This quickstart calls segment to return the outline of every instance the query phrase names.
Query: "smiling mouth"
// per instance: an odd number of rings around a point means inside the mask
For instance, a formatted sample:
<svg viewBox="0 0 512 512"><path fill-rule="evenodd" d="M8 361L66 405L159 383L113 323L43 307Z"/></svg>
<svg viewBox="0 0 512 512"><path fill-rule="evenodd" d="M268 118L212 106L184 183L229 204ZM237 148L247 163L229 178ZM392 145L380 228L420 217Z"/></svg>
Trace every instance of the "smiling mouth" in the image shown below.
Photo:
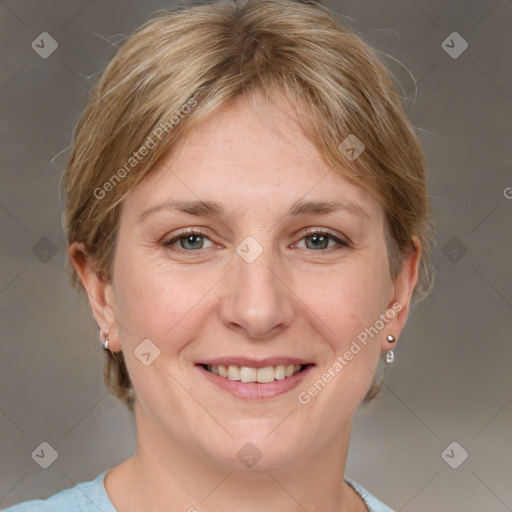
<svg viewBox="0 0 512 512"><path fill-rule="evenodd" d="M302 371L312 364L296 365L281 365L261 367L260 368L231 365L214 365L200 364L204 369L213 374L231 381L238 381L244 383L271 383L277 380L284 380Z"/></svg>

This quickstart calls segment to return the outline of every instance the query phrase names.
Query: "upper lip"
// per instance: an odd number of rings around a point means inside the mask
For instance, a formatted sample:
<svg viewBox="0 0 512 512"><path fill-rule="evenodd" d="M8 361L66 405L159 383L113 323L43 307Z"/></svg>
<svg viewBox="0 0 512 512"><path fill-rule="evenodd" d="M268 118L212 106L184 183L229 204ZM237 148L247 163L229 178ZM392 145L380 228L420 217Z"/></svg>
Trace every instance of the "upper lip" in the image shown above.
<svg viewBox="0 0 512 512"><path fill-rule="evenodd" d="M292 357L281 357L278 356L274 357L270 357L262 359L256 359L245 357L225 357L203 360L196 364L210 365L215 366L213 365L235 366L244 367L261 368L270 366L285 365L303 365L312 364L311 362L300 358Z"/></svg>

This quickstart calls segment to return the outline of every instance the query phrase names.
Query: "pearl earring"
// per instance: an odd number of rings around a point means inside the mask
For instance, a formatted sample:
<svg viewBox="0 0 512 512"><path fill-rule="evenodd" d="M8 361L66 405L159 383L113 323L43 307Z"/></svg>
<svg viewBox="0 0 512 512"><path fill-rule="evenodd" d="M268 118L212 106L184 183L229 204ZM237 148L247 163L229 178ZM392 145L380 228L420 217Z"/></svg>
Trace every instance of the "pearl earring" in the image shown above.
<svg viewBox="0 0 512 512"><path fill-rule="evenodd" d="M395 355L393 350L390 350L386 352L385 360L386 364L392 364L395 359ZM387 341L392 344L397 340L392 335L388 335L387 337Z"/></svg>

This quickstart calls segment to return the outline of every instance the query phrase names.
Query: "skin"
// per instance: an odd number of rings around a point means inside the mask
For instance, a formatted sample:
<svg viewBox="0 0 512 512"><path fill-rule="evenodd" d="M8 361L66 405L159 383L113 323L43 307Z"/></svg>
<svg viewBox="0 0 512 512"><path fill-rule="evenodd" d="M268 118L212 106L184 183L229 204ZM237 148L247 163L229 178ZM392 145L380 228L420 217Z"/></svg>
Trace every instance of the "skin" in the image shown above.
<svg viewBox="0 0 512 512"><path fill-rule="evenodd" d="M70 255L86 289L95 318L102 332L109 332L110 350L123 351L136 392L137 454L108 472L104 484L115 507L122 512L145 510L278 512L319 511L353 512L367 510L361 499L343 479L353 414L362 401L372 381L381 352L391 348L386 335L398 337L407 320L412 292L416 283L420 246L404 261L399 277L390 277L384 234L384 213L381 205L366 191L330 169L292 117L284 101L271 112L272 120L286 136L279 136L246 99L240 97L211 116L160 161L123 201L111 283L102 279L89 269L84 244L76 243L69 247ZM208 358L237 355L251 357L296 356L316 364L298 387L274 398L258 401L241 399L217 388L204 377L194 364ZM309 389L361 333L397 302L403 307L307 406L297 402L298 392ZM163 209L137 221L142 211L169 199L218 201L226 210L226 217L199 216ZM367 219L345 210L294 218L286 214L295 200L338 200L342 198L357 202L368 215ZM146 367L132 353L143 339L150 339L160 350L159 357ZM253 263L246 263L235 250L248 235L254 238L264 251ZM235 454L247 441L256 446L263 456L253 468L246 468ZM173 245L180 253L162 245L181 228L200 227L209 237L190 240L187 234ZM309 227L329 232L352 245L345 247L331 238L322 243L303 232Z"/></svg>

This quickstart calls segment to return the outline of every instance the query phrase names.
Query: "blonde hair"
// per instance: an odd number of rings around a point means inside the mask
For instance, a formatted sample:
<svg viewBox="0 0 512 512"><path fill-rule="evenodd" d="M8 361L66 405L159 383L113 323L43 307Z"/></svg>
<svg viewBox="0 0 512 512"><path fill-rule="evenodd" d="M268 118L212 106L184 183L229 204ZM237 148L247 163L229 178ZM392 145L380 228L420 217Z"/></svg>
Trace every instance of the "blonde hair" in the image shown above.
<svg viewBox="0 0 512 512"><path fill-rule="evenodd" d="M89 263L99 276L110 280L121 202L168 149L214 111L242 94L257 93L271 105L279 92L287 98L308 137L332 168L373 194L383 206L386 222L386 236L391 276L396 276L407 251L413 250L412 237L417 236L422 246L418 282L414 291L416 299L425 296L432 286L431 257L433 234L423 152L404 110L391 74L375 52L339 16L323 6L284 0L249 0L242 2L220 0L206 3L183 5L161 12L134 32L107 66L75 128L71 153L62 177L61 188L66 197L63 223L68 245L83 241L88 251ZM107 353L104 375L107 388L133 411L134 393L122 352ZM339 147L349 135L355 135L366 147L359 157L352 160ZM83 290L79 276L68 259L72 285ZM374 381L365 398L375 397L383 379Z"/></svg>

